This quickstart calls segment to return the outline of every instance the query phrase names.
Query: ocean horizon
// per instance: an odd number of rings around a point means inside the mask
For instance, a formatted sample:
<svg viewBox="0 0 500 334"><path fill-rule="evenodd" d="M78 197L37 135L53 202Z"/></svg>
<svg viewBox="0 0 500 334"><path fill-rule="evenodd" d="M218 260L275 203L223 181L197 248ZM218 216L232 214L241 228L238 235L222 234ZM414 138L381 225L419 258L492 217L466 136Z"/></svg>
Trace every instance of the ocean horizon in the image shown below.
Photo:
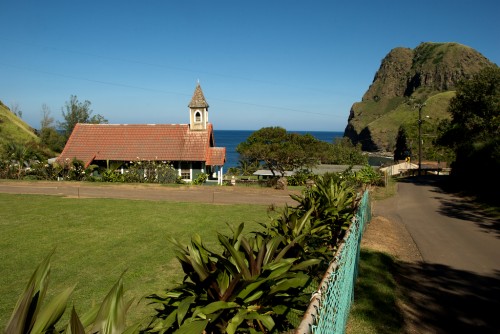
<svg viewBox="0 0 500 334"><path fill-rule="evenodd" d="M226 147L226 162L224 166L224 172L226 172L229 168L238 166L239 154L235 151L238 144L247 140L248 137L254 132L259 130L213 130L214 133L215 147ZM310 131L304 130L302 131L287 131L291 133L309 134L320 140L331 143L336 139L334 138L343 137L343 131Z"/></svg>

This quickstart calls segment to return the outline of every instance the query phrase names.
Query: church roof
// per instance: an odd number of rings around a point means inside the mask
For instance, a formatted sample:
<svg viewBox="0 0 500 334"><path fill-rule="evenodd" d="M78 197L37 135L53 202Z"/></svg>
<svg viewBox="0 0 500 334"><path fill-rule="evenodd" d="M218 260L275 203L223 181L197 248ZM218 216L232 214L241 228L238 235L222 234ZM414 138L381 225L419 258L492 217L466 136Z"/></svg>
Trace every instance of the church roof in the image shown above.
<svg viewBox="0 0 500 334"><path fill-rule="evenodd" d="M212 124L208 124L207 131L191 131L188 124L89 124L77 123L63 151L57 160L60 165L75 158L82 161L86 167L96 160L127 161L149 160L160 161L204 161L208 165L222 166L225 161L226 148L212 147L214 141Z"/></svg>
<svg viewBox="0 0 500 334"><path fill-rule="evenodd" d="M208 108L209 106L205 98L200 85L199 82L196 87L191 100L188 106L188 107L193 108Z"/></svg>

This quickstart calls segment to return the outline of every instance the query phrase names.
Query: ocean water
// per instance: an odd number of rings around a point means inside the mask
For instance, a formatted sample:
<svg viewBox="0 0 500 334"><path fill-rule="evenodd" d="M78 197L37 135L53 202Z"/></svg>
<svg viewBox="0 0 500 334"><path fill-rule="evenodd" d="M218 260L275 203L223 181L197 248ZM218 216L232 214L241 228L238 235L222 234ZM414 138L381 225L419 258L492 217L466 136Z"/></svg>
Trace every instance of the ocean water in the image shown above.
<svg viewBox="0 0 500 334"><path fill-rule="evenodd" d="M226 147L226 162L224 166L224 171L227 171L231 167L238 167L239 155L236 151L236 148L239 143L246 141L249 136L255 131L253 130L214 130L215 147ZM307 133L315 137L320 140L332 143L335 138L343 136L343 132L315 131L289 131L294 133L305 134Z"/></svg>

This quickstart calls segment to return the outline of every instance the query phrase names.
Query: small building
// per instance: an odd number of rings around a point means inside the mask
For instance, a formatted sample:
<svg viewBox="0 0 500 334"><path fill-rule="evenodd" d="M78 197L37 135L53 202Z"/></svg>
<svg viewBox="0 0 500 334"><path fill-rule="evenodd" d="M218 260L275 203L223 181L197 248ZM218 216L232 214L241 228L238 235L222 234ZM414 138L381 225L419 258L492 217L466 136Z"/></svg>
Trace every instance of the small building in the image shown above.
<svg viewBox="0 0 500 334"><path fill-rule="evenodd" d="M320 164L310 169L310 173L317 175L323 175L327 173L341 173L349 169L351 169L354 173L360 170L365 166L361 165L338 165L324 164ZM271 178L278 176L278 178L282 174L276 170L274 176L271 170L261 169L253 173L259 180L263 180ZM295 175L297 171L286 171L284 176L289 177Z"/></svg>
<svg viewBox="0 0 500 334"><path fill-rule="evenodd" d="M140 161L148 161L169 162L177 171L184 181L191 181L201 173L209 173L209 179L215 179L222 185L223 166L225 162L226 149L222 147L216 147L213 131L213 126L208 120L208 106L200 85L198 84L189 105L189 124L86 124L80 123L76 125L61 154L56 161L61 164L74 159L81 160L87 168L91 163L103 167L121 162L125 167L129 162Z"/></svg>

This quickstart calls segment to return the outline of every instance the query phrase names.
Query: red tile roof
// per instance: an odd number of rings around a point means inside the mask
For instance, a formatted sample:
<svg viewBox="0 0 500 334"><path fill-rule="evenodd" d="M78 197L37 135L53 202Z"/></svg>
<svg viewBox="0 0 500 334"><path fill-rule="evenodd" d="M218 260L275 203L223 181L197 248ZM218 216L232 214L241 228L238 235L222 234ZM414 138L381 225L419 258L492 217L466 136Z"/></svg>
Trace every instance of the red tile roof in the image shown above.
<svg viewBox="0 0 500 334"><path fill-rule="evenodd" d="M142 124L85 124L79 123L75 127L63 151L58 159L59 163L75 158L84 162L86 167L94 160L129 161L146 160L172 161L205 161L207 165L223 165L225 161L225 148L210 147L214 144L212 124L208 124L208 129L204 131L191 131L188 124L154 124L150 125Z"/></svg>

